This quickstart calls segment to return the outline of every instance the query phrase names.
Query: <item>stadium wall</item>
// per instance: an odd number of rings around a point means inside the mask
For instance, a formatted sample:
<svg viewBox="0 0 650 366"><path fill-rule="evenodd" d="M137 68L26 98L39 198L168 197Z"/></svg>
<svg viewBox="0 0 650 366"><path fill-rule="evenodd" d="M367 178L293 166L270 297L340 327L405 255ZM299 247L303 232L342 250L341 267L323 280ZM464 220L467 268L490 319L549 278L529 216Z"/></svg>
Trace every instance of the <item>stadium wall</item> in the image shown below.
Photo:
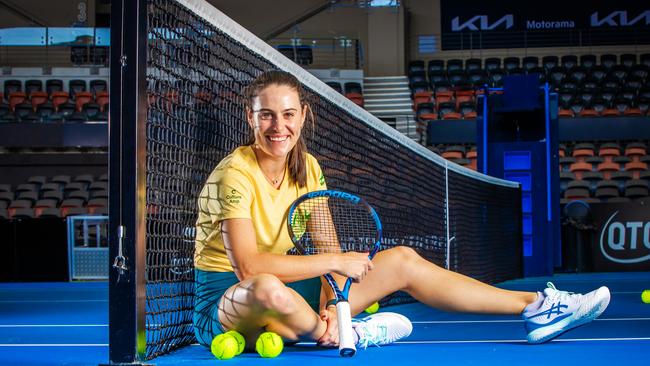
<svg viewBox="0 0 650 366"><path fill-rule="evenodd" d="M0 23L1 27L14 27L37 26L57 27L80 26L93 27L95 24L96 0L58 0L54 1L32 0L4 0L0 12ZM31 18L36 22L30 21Z"/></svg>

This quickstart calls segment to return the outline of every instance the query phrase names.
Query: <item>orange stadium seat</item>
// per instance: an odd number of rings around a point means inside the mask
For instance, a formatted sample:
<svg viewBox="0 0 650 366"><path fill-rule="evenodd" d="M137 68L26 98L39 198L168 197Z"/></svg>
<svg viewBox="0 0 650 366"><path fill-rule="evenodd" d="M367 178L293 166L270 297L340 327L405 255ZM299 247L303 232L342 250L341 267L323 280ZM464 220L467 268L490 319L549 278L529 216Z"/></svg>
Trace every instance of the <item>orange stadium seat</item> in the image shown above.
<svg viewBox="0 0 650 366"><path fill-rule="evenodd" d="M620 170L620 166L618 163L610 162L603 162L603 163L597 165L597 170L603 174L605 180L606 179L610 179L612 175L612 173L617 172Z"/></svg>
<svg viewBox="0 0 650 366"><path fill-rule="evenodd" d="M635 143L631 143L626 147L625 152L625 156L629 157L634 162L639 162L642 156L644 156L648 153L644 144Z"/></svg>
<svg viewBox="0 0 650 366"><path fill-rule="evenodd" d="M625 116L630 117L638 117L643 116L643 114L639 108L627 108L623 113Z"/></svg>
<svg viewBox="0 0 650 366"><path fill-rule="evenodd" d="M457 110L459 108L461 103L470 102L474 103L474 99L473 95L461 94L459 95L457 92L456 99L456 106Z"/></svg>
<svg viewBox="0 0 650 366"><path fill-rule="evenodd" d="M58 201L54 199L42 199L37 201L34 205L34 209L35 217L41 217L42 214L45 209L50 208L56 208Z"/></svg>
<svg viewBox="0 0 650 366"><path fill-rule="evenodd" d="M574 148L572 155L572 157L576 158L576 162L584 162L586 158L594 156L594 149L593 145L589 144L577 144Z"/></svg>
<svg viewBox="0 0 650 366"><path fill-rule="evenodd" d="M98 209L108 207L108 203L106 199L100 198L96 198L88 201L88 203L86 206L87 209L89 214L95 214Z"/></svg>
<svg viewBox="0 0 650 366"><path fill-rule="evenodd" d="M53 92L51 95L51 99L53 106L54 104L55 109L58 109L58 106L67 102L68 102L69 98L69 94L67 92L61 91L56 91L58 92Z"/></svg>
<svg viewBox="0 0 650 366"><path fill-rule="evenodd" d="M631 172L634 179L639 179L641 173L648 170L648 164L639 161L635 162L631 162L627 163L624 166L625 171Z"/></svg>
<svg viewBox="0 0 650 366"><path fill-rule="evenodd" d="M16 105L24 103L27 99L27 95L23 92L13 92L8 95L8 100L11 110L14 110Z"/></svg>
<svg viewBox="0 0 650 366"><path fill-rule="evenodd" d="M584 162L578 162L571 164L569 167L569 171L574 174L575 174L577 180L581 180L584 173L592 171L592 164Z"/></svg>
<svg viewBox="0 0 650 366"><path fill-rule="evenodd" d="M30 100L32 105L34 109L36 109L38 105L45 103L49 98L48 94L46 92L38 91L32 91L30 95Z"/></svg>
<svg viewBox="0 0 650 366"><path fill-rule="evenodd" d="M417 110L417 105L424 103L431 103L432 101L431 96L416 95L414 98L413 103L415 109Z"/></svg>
<svg viewBox="0 0 650 366"><path fill-rule="evenodd" d="M466 158L470 160L470 162L467 166L468 168L476 171L477 169L477 152L476 150L472 150L466 153Z"/></svg>
<svg viewBox="0 0 650 366"><path fill-rule="evenodd" d="M447 97L451 100L454 96L454 92L451 90L441 90L435 92L435 96L436 100L438 97Z"/></svg>
<svg viewBox="0 0 650 366"><path fill-rule="evenodd" d="M467 90L457 90L455 93L456 97L470 97L470 100L473 100L476 93L475 90L471 89Z"/></svg>
<svg viewBox="0 0 650 366"><path fill-rule="evenodd" d="M469 120L470 119L476 119L477 117L477 112L474 110L465 110L461 109L461 112L463 119Z"/></svg>
<svg viewBox="0 0 650 366"><path fill-rule="evenodd" d="M446 120L458 120L462 119L463 116L459 113L457 112L450 111L446 112L442 112L441 115L441 119Z"/></svg>
<svg viewBox="0 0 650 366"><path fill-rule="evenodd" d="M605 163L606 162L612 162L614 157L620 156L620 149L617 148L613 146L601 146L600 150L599 151L599 156L604 158Z"/></svg>
<svg viewBox="0 0 650 366"><path fill-rule="evenodd" d="M75 103L76 109L79 113L82 110L84 105L92 101L93 99L93 94L90 92L81 91L77 91L75 95Z"/></svg>
<svg viewBox="0 0 650 366"><path fill-rule="evenodd" d="M344 95L354 103L362 107L364 106L364 99L362 94L353 92L349 92L351 93L347 93Z"/></svg>
<svg viewBox="0 0 650 366"><path fill-rule="evenodd" d="M442 157L449 160L454 159L463 159L465 150L463 147L459 146L449 146L441 155Z"/></svg>

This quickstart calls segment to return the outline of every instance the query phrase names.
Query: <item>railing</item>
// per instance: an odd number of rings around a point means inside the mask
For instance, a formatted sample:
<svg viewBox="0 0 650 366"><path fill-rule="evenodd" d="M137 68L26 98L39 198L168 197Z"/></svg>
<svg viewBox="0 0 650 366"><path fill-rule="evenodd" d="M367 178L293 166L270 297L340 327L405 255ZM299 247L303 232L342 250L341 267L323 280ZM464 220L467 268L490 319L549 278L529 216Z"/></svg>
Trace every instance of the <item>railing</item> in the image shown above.
<svg viewBox="0 0 650 366"><path fill-rule="evenodd" d="M20 27L18 28L6 28L0 29L0 66L7 67L25 67L36 66L40 67L75 66L108 66L108 60L110 41L110 28L97 28L77 27L73 28L45 27Z"/></svg>
<svg viewBox="0 0 650 366"><path fill-rule="evenodd" d="M586 47L616 45L650 45L650 29L638 28L631 28L626 30L600 29L552 29L525 31L456 32L442 34L441 47L447 50L518 48L555 47Z"/></svg>
<svg viewBox="0 0 650 366"><path fill-rule="evenodd" d="M306 68L317 69L328 69L332 68L345 69L358 69L363 68L363 52L360 40L341 37L333 38L275 38L268 41L268 43L289 58Z"/></svg>
<svg viewBox="0 0 650 366"><path fill-rule="evenodd" d="M551 47L593 48L589 53L597 52L603 46L616 46L617 48L642 49L649 53L650 47L650 28L607 29L595 28L593 29L552 29L517 31L469 31L414 35L410 37L411 49L425 57L444 51L472 51L479 52L483 50L498 49L508 49L507 54L520 54L535 53L534 48Z"/></svg>
<svg viewBox="0 0 650 366"><path fill-rule="evenodd" d="M89 66L107 66L110 43L110 28L66 28L23 27L0 29L0 67L22 67ZM325 68L358 69L363 67L363 53L361 45L358 39L351 39L344 37L332 38L273 38L268 43L296 62L308 68Z"/></svg>
<svg viewBox="0 0 650 366"><path fill-rule="evenodd" d="M67 232L69 267L69 276L70 280L104 280L108 279L109 258L108 247L108 216L69 216L67 219Z"/></svg>

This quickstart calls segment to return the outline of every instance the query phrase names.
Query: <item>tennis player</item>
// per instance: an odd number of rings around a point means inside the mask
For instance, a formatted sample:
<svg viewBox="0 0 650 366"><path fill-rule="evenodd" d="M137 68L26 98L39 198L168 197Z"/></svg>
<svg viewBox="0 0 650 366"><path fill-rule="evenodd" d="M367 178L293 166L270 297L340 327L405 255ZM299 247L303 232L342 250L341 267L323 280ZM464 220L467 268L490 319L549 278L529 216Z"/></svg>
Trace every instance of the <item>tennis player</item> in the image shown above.
<svg viewBox="0 0 650 366"><path fill-rule="evenodd" d="M552 285L540 292L523 292L500 289L437 266L422 258L411 248L399 247L381 251L371 262L364 253L338 253L303 256L284 255L292 246L286 226L286 211L295 199L310 191L326 189L325 178L316 159L307 152L301 133L315 122L304 89L295 77L286 72L270 71L262 74L248 87L246 98L246 116L251 129L251 137L248 143L236 149L219 163L208 179L200 195L195 254L196 294L194 317L195 334L200 343L208 346L215 335L234 328L252 342L261 331L270 330L289 340L312 339L325 346L338 345L336 308L327 302L335 297L329 286L322 286L319 276L329 273L352 278L355 282L350 290L350 306L354 316L376 301L396 291L405 291L419 301L436 308L451 311L497 314L519 314L524 318L530 344L545 342L572 328L593 320L605 310L610 300L609 289L603 287L584 295L558 291ZM408 319L398 314L381 312L354 323L355 337L359 346L388 344L409 335L413 327Z"/></svg>

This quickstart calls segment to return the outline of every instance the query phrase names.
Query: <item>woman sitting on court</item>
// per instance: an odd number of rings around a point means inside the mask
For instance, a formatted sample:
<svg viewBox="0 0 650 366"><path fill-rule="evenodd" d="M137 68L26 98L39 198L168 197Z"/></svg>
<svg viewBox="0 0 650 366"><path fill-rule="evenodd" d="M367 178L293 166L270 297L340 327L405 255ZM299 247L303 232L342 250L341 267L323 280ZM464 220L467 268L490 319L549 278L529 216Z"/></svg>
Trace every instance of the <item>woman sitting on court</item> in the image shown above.
<svg viewBox="0 0 650 366"><path fill-rule="evenodd" d="M327 273L354 278L349 297L352 314L357 314L376 301L396 291L404 291L429 306L448 311L500 314L521 314L525 321L529 343L546 342L565 331L594 319L604 311L609 302L609 291L605 286L582 296L556 290L552 285L540 292L523 292L500 289L432 264L407 247L397 247L379 252L371 262L364 253L337 253L302 256L284 255L293 246L287 230L285 213L294 200L310 191L326 189L325 179L316 159L307 152L301 133L308 123L314 123L306 92L295 77L286 72L270 71L262 74L248 87L246 98L246 117L251 129L251 139L222 160L209 177L200 195L195 257L196 274L195 333L200 343L208 347L214 336L227 330L236 329L252 342L264 330L272 331L289 340L312 339L325 346L338 345L336 307L326 303L335 296L328 285L321 286L320 276ZM377 313L353 325L356 339L361 346L387 344L409 335L412 328L407 318L395 313Z"/></svg>

